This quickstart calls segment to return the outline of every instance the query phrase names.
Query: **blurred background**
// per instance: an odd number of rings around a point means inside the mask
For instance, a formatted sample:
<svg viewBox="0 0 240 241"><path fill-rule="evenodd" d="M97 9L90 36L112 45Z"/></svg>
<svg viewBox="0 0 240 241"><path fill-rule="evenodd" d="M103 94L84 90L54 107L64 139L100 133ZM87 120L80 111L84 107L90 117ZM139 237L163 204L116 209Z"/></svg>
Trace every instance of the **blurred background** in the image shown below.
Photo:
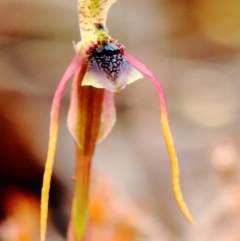
<svg viewBox="0 0 240 241"><path fill-rule="evenodd" d="M170 166L159 122L159 108L156 92L148 79L144 78L126 88L116 97L117 115L117 122L112 132L97 148L93 163L91 201L90 207L93 217L93 241L239 241L240 233L240 178L239 174L240 120L240 104L239 100L240 84L240 2L236 0L150 0L146 1L132 0L118 0L110 10L107 23L111 36L117 39L126 46L126 50L141 60L155 73L166 92L171 127L180 166L182 191L186 202L196 222L195 228L189 226L178 209L172 191ZM47 152L50 105L56 86L75 53L71 41L80 41L76 0L0 0L0 241L39 241L39 201L43 170ZM66 122L69 100L67 91L62 102L59 137L51 193L51 214L49 220L48 240L61 241L66 230L73 186L71 178L74 172L74 143L66 127Z"/></svg>

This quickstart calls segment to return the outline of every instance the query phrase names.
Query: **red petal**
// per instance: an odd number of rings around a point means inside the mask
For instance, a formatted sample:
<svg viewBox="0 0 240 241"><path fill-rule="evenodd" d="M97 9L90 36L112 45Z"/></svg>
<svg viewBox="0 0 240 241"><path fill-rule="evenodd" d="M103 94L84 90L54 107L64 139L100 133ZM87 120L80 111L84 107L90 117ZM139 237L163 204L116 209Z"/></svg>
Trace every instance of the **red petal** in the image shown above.
<svg viewBox="0 0 240 241"><path fill-rule="evenodd" d="M188 209L183 199L179 182L179 171L178 162L173 142L169 124L168 117L166 100L164 92L162 87L157 80L153 73L141 62L131 55L125 52L125 56L129 61L132 65L148 77L151 81L155 87L158 95L160 106L160 117L162 129L165 141L170 159L172 171L172 178L174 194L178 205L183 214L187 220L191 225L194 225L194 222Z"/></svg>
<svg viewBox="0 0 240 241"><path fill-rule="evenodd" d="M72 75L80 68L83 61L77 54L70 64L63 76L58 86L53 99L51 110L51 120L49 137L49 141L47 159L45 167L42 190L41 201L41 241L45 241L46 231L47 221L48 209L48 205L50 185L51 178L54 159L57 140L58 128L58 119L60 106L60 102L64 91L67 84Z"/></svg>

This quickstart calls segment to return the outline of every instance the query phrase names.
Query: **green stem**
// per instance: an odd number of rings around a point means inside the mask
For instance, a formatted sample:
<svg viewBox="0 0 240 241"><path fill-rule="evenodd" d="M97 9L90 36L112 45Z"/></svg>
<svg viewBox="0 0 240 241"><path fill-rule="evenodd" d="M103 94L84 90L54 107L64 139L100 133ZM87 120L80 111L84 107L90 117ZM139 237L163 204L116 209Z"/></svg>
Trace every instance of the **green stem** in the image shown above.
<svg viewBox="0 0 240 241"><path fill-rule="evenodd" d="M89 221L88 207L88 203L89 197L88 199L89 189L90 172L91 162L91 155L89 156L84 156L82 149L81 149L77 147L77 159L76 176L75 189L72 209L73 217L73 227L75 232L76 240L77 241L82 241L83 238L86 230L87 230L88 221Z"/></svg>

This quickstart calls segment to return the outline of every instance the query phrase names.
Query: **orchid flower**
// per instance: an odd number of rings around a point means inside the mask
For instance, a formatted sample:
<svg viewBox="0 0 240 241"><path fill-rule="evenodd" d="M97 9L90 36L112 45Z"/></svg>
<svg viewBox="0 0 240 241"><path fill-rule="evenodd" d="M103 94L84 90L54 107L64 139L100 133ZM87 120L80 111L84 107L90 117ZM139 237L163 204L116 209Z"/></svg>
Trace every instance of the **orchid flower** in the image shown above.
<svg viewBox="0 0 240 241"><path fill-rule="evenodd" d="M58 121L60 102L62 96L65 88L71 77L75 74L72 86L70 105L67 124L70 131L76 142L76 162L75 183L72 207L67 237L68 240L78 241L89 240L89 236L91 227L88 209L88 193L91 162L95 147L98 142L104 139L113 127L116 117L114 101L114 93L118 93L129 84L143 77L141 73L147 76L153 84L156 89L158 95L160 107L160 119L165 140L171 163L173 188L176 200L183 214L190 223L194 223L192 218L183 200L179 182L179 172L178 163L169 126L166 102L163 90L153 73L142 63L130 54L125 52L123 45L109 35L106 25L106 21L108 10L115 0L78 0L78 6L80 29L82 40L75 45L76 55L68 67L59 84L56 91L52 102L50 132L48 152L44 175L41 202L41 241L45 240L46 232L50 183L57 140L58 128Z"/></svg>

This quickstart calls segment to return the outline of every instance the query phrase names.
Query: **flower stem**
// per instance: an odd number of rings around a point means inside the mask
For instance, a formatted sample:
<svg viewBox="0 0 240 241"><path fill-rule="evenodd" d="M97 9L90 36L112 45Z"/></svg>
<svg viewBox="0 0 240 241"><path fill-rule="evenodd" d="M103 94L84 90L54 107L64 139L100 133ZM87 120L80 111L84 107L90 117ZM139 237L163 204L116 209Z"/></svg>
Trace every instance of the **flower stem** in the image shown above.
<svg viewBox="0 0 240 241"><path fill-rule="evenodd" d="M77 141L76 148L76 161L75 184L73 201L72 206L72 215L68 232L68 241L87 241L86 236L88 232L89 215L88 210L88 199L91 163L99 133L103 103L104 91L103 89L97 89L90 86L81 86L81 83L86 70L86 66L83 66L82 70L76 75L73 85L73 107L75 119L74 121L71 117L73 129L75 131L75 137Z"/></svg>

